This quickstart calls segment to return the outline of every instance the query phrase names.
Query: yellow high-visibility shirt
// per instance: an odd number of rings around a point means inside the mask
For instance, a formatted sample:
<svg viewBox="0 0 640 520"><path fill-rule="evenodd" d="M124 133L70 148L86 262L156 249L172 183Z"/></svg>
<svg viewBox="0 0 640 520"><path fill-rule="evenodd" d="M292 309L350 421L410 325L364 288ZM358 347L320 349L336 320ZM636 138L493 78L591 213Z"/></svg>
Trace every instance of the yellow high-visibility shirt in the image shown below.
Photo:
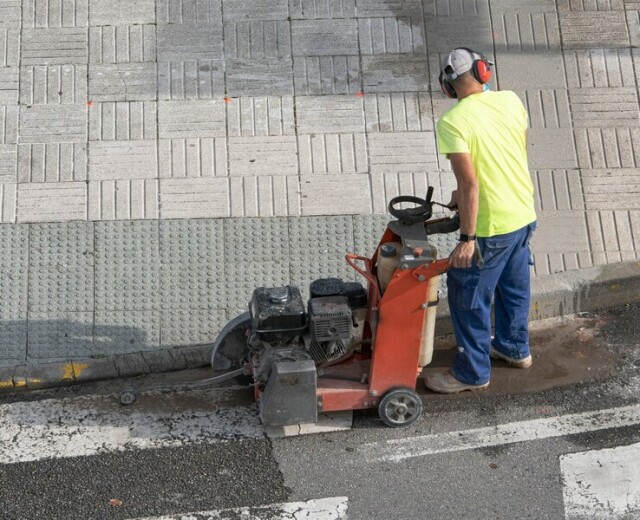
<svg viewBox="0 0 640 520"><path fill-rule="evenodd" d="M464 98L443 115L436 127L438 147L441 154L470 153L479 185L479 202L476 233L480 237L489 237L515 231L536 220L533 195L534 191L528 168L526 149L526 130L528 126L528 116L525 108L517 95L510 91L485 91Z"/></svg>

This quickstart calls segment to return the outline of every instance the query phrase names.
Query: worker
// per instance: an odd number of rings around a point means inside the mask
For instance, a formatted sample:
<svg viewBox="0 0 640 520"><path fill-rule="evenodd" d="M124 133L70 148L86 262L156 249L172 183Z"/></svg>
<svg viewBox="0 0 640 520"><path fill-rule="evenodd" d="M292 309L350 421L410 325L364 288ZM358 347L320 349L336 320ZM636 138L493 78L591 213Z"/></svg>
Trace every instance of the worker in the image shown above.
<svg viewBox="0 0 640 520"><path fill-rule="evenodd" d="M536 225L532 182L528 170L526 148L528 117L525 107L514 92L488 90L493 64L484 55L467 48L455 48L443 61L440 76L440 83L444 94L459 101L438 121L436 132L439 152L449 158L457 183L457 189L453 191L449 207L458 209L460 218L460 240L450 255L450 269L447 276L448 299L457 347L451 370L428 375L425 381L427 387L435 392L448 393L484 389L490 384L491 358L501 359L516 368L528 368L533 363L529 348L528 319L530 303L530 267L532 263L529 242ZM491 319L492 300L494 304L495 334L492 338Z"/></svg>

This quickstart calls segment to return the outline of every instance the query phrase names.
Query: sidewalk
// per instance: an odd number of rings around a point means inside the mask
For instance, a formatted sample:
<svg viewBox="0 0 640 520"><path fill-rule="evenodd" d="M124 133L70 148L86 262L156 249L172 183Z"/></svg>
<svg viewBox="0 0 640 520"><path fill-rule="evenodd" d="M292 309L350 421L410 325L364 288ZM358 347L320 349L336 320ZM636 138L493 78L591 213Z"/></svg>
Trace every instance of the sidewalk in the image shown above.
<svg viewBox="0 0 640 520"><path fill-rule="evenodd" d="M628 289L640 270L640 107L638 97L640 2L607 0L138 0L0 0L0 368L0 389L38 383L52 377L67 381L206 363L203 348L175 349L210 342L224 323L244 308L254 286L295 283L304 289L313 278L336 275L356 279L342 259L347 251L370 255L387 220L386 203L397 194L425 196L427 185L436 187L435 200L447 200L455 181L448 162L437 154L433 123L452 104L440 92L437 79L441 57L454 46L468 46L488 54L497 64L492 88L516 90L530 113L530 168L536 188L539 228L534 240L536 286L576 306L576 286L587 296L593 279ZM443 256L453 247L452 236L436 242Z"/></svg>

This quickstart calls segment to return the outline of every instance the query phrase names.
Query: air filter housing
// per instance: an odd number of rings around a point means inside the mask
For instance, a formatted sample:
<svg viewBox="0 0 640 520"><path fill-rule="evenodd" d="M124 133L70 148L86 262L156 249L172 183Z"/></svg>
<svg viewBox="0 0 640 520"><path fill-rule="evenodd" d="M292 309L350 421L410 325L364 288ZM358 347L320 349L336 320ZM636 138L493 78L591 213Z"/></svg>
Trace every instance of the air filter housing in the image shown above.
<svg viewBox="0 0 640 520"><path fill-rule="evenodd" d="M347 296L330 296L328 297L312 298L309 302L309 315L310 331L312 339L319 342L327 341L346 340L350 340L352 336L352 315Z"/></svg>

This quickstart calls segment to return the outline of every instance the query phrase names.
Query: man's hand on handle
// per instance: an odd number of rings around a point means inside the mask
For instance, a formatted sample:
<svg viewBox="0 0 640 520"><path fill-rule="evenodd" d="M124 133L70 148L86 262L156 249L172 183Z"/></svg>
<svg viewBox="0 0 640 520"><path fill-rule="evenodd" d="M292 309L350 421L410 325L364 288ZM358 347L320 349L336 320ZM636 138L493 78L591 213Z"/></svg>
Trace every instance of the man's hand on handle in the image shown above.
<svg viewBox="0 0 640 520"><path fill-rule="evenodd" d="M476 244L474 240L467 242L459 242L450 255L449 264L455 268L470 268L472 265L472 261L474 257Z"/></svg>

